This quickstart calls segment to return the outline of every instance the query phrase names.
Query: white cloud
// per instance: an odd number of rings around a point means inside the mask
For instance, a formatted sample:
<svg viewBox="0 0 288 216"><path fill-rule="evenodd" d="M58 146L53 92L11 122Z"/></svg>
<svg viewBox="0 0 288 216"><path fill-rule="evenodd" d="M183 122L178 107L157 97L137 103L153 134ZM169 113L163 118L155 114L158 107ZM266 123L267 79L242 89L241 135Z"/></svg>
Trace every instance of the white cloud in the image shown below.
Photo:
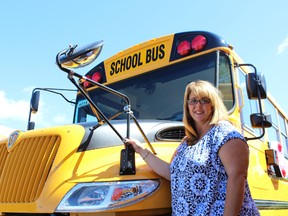
<svg viewBox="0 0 288 216"><path fill-rule="evenodd" d="M7 137L8 137L10 133L14 131L15 129L1 125L0 126L0 140L2 136Z"/></svg>
<svg viewBox="0 0 288 216"><path fill-rule="evenodd" d="M67 118L65 114L59 114L53 118L53 122L55 122L57 124L62 124L67 122Z"/></svg>
<svg viewBox="0 0 288 216"><path fill-rule="evenodd" d="M39 108L37 113L31 115L31 121L35 122L35 128L40 128L66 124L72 122L73 112L73 108L63 100L58 98L53 97L49 100L47 96L51 96L47 93L44 97L40 99L39 104ZM9 99L4 90L0 90L0 125L4 125L7 127L12 127L17 129L26 130L30 106L30 100L22 100ZM32 92L31 88L27 88L22 91L28 93Z"/></svg>
<svg viewBox="0 0 288 216"><path fill-rule="evenodd" d="M0 119L4 119L5 120L10 119L23 121L27 121L27 116L29 109L29 102L24 100L18 100L18 101L10 99L7 98L5 92L0 90Z"/></svg>
<svg viewBox="0 0 288 216"><path fill-rule="evenodd" d="M288 36L287 36L282 43L278 46L277 50L277 54L282 54L288 47Z"/></svg>
<svg viewBox="0 0 288 216"><path fill-rule="evenodd" d="M35 87L36 86L27 86L29 87L25 87L22 91L26 93L31 94Z"/></svg>
<svg viewBox="0 0 288 216"><path fill-rule="evenodd" d="M73 109L68 109L72 107L60 98L60 100L58 100L57 96L55 101L49 103L46 99L48 98L41 98L39 105L38 111L36 114L32 114L31 117L31 121L34 121L36 126L34 127L37 128L49 127L53 126L66 124L72 122L71 118L73 117ZM67 117L68 114L72 116Z"/></svg>

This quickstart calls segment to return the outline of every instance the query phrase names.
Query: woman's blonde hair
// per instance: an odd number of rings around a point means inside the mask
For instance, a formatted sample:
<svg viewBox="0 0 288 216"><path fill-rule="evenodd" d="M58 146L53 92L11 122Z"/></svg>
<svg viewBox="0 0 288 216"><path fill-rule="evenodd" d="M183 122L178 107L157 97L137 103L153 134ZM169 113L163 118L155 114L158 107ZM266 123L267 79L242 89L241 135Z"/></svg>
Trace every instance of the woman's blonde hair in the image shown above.
<svg viewBox="0 0 288 216"><path fill-rule="evenodd" d="M222 93L209 82L201 80L197 80L199 81L192 82L187 85L186 88L184 96L183 122L185 127L185 133L188 139L188 143L193 142L198 139L196 130L194 120L190 115L187 101L188 100L191 93L196 97L199 98L206 98L210 99L213 111L211 120L209 124L212 125L217 124L219 121L224 120L228 120L228 113L222 99Z"/></svg>

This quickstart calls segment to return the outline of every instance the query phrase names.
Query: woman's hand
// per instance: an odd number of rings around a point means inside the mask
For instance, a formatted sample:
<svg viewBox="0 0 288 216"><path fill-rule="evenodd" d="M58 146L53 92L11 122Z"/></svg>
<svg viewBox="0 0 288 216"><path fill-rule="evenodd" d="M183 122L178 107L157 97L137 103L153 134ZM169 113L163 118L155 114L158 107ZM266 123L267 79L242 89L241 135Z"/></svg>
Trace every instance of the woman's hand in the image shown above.
<svg viewBox="0 0 288 216"><path fill-rule="evenodd" d="M129 145L133 147L134 151L139 154L142 155L141 153L143 153L145 149L144 145L141 143L136 139L130 138L126 138L125 141L125 145Z"/></svg>
<svg viewBox="0 0 288 216"><path fill-rule="evenodd" d="M134 151L139 154L142 158L148 165L151 169L159 175L162 176L168 180L170 180L170 164L166 162L159 158L144 147L144 145L137 140L132 138L126 138L125 142L125 145L129 145L133 147Z"/></svg>

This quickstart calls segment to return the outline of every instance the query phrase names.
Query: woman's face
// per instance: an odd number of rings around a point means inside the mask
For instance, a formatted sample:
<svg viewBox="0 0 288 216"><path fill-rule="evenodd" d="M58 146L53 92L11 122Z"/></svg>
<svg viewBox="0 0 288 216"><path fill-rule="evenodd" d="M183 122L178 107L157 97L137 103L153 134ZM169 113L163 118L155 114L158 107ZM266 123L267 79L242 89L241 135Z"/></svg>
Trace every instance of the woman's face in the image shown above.
<svg viewBox="0 0 288 216"><path fill-rule="evenodd" d="M212 105L210 99L206 97L197 97L191 93L190 92L189 98L187 102L188 107L190 116L192 117L195 122L195 124L203 124L210 121L212 117L213 111Z"/></svg>

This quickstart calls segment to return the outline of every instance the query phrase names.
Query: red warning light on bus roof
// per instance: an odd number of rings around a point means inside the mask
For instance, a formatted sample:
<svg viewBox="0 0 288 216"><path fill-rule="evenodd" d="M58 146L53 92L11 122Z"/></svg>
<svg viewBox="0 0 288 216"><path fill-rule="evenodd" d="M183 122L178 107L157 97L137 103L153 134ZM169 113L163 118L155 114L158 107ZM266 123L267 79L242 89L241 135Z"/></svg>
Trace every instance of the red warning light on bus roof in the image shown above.
<svg viewBox="0 0 288 216"><path fill-rule="evenodd" d="M99 72L95 72L92 76L92 80L99 83L102 81L102 74Z"/></svg>
<svg viewBox="0 0 288 216"><path fill-rule="evenodd" d="M202 36L204 35L199 35L195 37L194 37L191 42L191 48L195 51L200 51L205 48L206 44L207 44L207 40L206 37Z"/></svg>
<svg viewBox="0 0 288 216"><path fill-rule="evenodd" d="M85 88L86 88L90 87L90 83L88 81L84 81L84 83L83 84ZM91 79L91 76L89 75L85 76L90 79Z"/></svg>
<svg viewBox="0 0 288 216"><path fill-rule="evenodd" d="M191 51L191 49L190 42L186 40L182 41L181 41L178 46L177 48L177 52L180 56L184 56L188 55Z"/></svg>
<svg viewBox="0 0 288 216"><path fill-rule="evenodd" d="M89 79L91 79L96 82L100 83L102 80L102 74L99 72L95 72L92 76L90 75L85 76ZM84 81L83 85L84 85L85 88L91 87L91 83L88 81Z"/></svg>

